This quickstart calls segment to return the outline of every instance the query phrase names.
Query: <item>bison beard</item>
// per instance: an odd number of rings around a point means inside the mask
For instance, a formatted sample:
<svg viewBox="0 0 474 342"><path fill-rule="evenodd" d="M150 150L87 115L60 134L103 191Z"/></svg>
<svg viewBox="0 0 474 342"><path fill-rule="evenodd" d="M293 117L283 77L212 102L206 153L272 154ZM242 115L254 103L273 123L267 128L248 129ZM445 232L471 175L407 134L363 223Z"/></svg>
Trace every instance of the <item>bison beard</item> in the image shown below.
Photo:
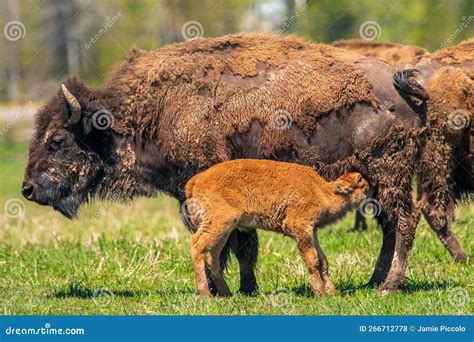
<svg viewBox="0 0 474 342"><path fill-rule="evenodd" d="M36 116L36 131L31 145L23 192L28 199L54 206L63 201L63 193L51 194L43 181L49 179L49 186L63 187L74 199L75 206L62 211L68 215L91 194L110 199L129 198L139 195L152 196L162 190L182 202L184 185L191 176L221 161L239 158L271 159L296 162L312 166L328 178L334 178L348 171L359 171L377 187L377 198L382 202L383 246L371 283L383 285L382 290L394 290L402 284L409 251L414 237L416 212L411 201L411 180L422 132L418 129L423 123L425 107L414 103L411 98L425 99L424 90L418 87L411 72L395 73L395 69L375 59L365 58L334 47L309 43L294 37L277 37L269 35L242 34L209 39L199 39L167 46L152 52L132 50L127 61L115 68L102 90L90 90L75 78L66 82L64 90L58 94ZM240 267L242 292L251 293L257 288L254 271L258 250L257 233L233 232L220 260L224 265L231 249L236 254ZM113 114L113 124L104 130L93 123L96 113L105 110ZM80 106L81 120L73 125L70 120L78 111ZM65 98L69 91L78 101ZM88 155L82 162L76 156ZM396 75L397 91L392 84Z"/></svg>

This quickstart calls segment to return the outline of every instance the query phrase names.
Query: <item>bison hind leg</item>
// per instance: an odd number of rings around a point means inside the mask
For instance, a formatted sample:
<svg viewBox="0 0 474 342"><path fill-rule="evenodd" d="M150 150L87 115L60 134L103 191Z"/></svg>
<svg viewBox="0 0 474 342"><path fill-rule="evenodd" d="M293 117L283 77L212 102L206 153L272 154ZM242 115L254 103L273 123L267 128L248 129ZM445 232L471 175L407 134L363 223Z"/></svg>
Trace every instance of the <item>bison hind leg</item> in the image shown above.
<svg viewBox="0 0 474 342"><path fill-rule="evenodd" d="M237 229L232 232L227 244L224 248L223 252L221 255L221 263L225 262L223 259L225 248L228 257L229 248L234 253L238 261L240 270L240 285L239 292L246 295L252 295L258 292L258 287L255 273L255 269L258 257L258 236L256 230L250 230L242 231Z"/></svg>

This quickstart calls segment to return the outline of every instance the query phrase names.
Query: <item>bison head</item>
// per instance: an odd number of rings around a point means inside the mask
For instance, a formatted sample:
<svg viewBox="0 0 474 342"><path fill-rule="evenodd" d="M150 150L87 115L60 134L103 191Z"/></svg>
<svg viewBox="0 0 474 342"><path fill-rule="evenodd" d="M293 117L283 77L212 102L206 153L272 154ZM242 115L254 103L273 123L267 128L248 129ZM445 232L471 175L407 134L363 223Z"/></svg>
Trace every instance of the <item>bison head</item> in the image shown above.
<svg viewBox="0 0 474 342"><path fill-rule="evenodd" d="M62 85L61 90L36 115L35 131L30 145L28 163L25 172L22 193L28 200L34 201L42 205L49 205L67 217L71 218L75 216L81 204L93 195L104 174L105 166L110 156L109 150L111 145L110 123L113 118L110 113L101 107L101 98L100 93L89 90L79 80L71 79Z"/></svg>

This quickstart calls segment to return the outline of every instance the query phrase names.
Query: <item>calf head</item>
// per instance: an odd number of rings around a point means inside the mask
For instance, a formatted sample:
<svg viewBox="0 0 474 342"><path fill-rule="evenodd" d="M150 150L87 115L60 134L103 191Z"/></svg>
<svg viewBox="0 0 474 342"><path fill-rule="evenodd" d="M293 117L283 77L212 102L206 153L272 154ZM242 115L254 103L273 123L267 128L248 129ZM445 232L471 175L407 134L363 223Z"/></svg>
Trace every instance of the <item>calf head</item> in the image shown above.
<svg viewBox="0 0 474 342"><path fill-rule="evenodd" d="M368 197L372 196L374 191L368 182L364 179L360 173L354 172L356 173L348 173L339 177L339 178L334 181L334 189L335 193L341 196L346 197L348 201L352 205L357 205L363 200Z"/></svg>

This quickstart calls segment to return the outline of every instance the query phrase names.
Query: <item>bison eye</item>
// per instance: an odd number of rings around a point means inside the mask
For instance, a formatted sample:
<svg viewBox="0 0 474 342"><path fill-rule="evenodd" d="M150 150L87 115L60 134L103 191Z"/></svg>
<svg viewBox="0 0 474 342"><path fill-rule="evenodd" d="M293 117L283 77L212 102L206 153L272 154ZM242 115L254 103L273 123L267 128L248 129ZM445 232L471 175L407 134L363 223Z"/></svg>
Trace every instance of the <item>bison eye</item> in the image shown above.
<svg viewBox="0 0 474 342"><path fill-rule="evenodd" d="M64 140L62 137L55 137L51 139L50 140L48 144L48 149L54 151L58 149L61 145Z"/></svg>

